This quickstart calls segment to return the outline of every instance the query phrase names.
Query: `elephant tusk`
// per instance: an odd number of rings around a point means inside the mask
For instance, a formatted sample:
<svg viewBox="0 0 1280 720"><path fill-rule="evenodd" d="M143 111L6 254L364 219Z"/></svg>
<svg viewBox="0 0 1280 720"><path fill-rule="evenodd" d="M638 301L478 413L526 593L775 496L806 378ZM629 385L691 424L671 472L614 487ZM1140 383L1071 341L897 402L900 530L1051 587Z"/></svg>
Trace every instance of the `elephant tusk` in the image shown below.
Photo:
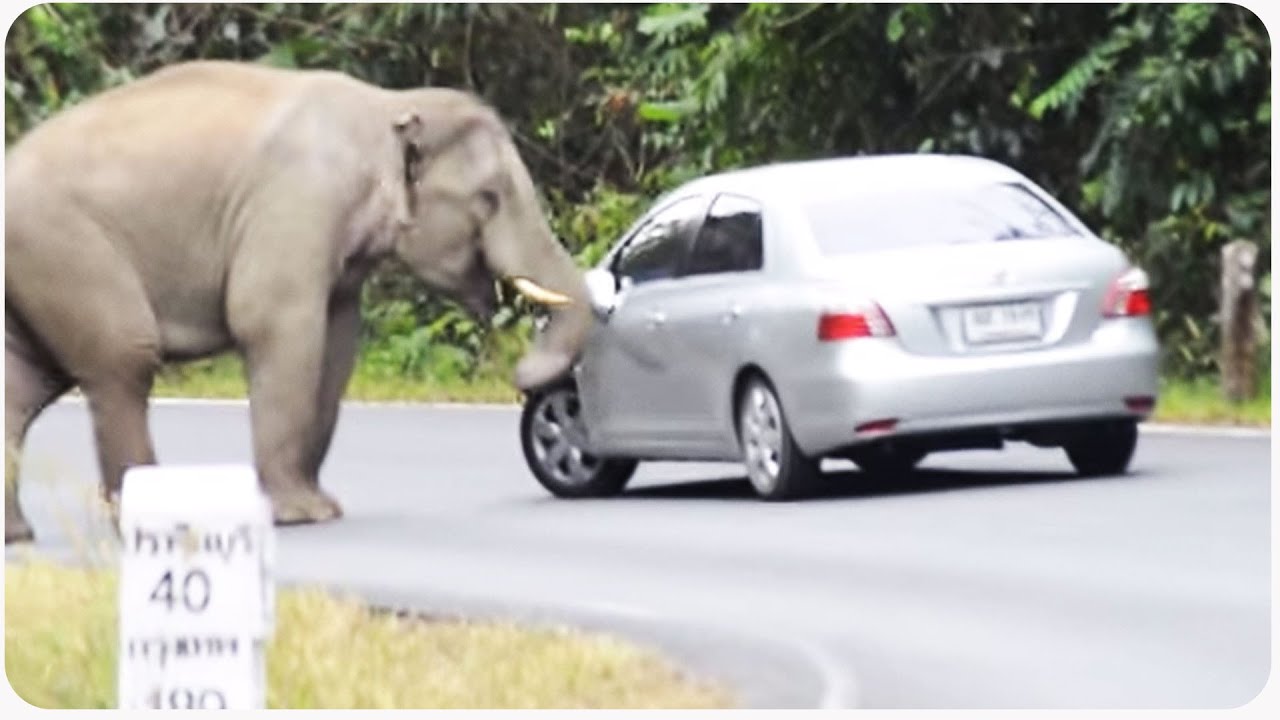
<svg viewBox="0 0 1280 720"><path fill-rule="evenodd" d="M571 304L573 299L565 295L547 289L524 277L513 277L511 281L516 290L531 300L538 303L551 306L561 306Z"/></svg>

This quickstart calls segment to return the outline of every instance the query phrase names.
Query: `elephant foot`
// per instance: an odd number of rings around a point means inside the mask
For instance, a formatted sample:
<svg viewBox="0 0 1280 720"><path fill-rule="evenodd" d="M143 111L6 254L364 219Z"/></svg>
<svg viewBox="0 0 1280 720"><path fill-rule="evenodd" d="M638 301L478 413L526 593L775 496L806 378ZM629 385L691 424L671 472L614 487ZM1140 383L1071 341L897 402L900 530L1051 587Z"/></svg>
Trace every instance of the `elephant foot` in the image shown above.
<svg viewBox="0 0 1280 720"><path fill-rule="evenodd" d="M11 517L6 519L5 526L5 544L8 545L15 543L28 542L34 540L34 534L32 529L25 519L19 516L15 518Z"/></svg>
<svg viewBox="0 0 1280 720"><path fill-rule="evenodd" d="M277 490L268 489L267 493L272 503L274 521L275 525L290 525L305 524L335 520L342 517L343 511L338 502L317 488L303 486Z"/></svg>

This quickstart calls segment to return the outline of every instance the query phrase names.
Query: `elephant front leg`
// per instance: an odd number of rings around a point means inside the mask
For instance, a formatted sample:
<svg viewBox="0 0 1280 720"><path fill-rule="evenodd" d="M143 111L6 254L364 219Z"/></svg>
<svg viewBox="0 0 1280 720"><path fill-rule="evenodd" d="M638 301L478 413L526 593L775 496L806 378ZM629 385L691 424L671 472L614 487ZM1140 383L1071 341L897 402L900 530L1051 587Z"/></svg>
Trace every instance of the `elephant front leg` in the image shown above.
<svg viewBox="0 0 1280 720"><path fill-rule="evenodd" d="M324 369L325 319L324 307L276 313L265 330L253 333L253 340L244 344L250 384L250 402L255 460L262 485L272 504L275 523L285 525L325 521L342 517L341 507L334 499L319 490L311 463L314 426L320 414L319 392Z"/></svg>

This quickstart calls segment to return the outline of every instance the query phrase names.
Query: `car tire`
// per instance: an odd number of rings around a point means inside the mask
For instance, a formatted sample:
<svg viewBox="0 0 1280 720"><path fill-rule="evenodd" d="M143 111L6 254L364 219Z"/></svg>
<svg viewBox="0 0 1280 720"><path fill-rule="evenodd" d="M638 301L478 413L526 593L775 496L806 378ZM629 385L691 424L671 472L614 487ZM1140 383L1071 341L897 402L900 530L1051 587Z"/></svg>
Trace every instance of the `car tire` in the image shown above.
<svg viewBox="0 0 1280 720"><path fill-rule="evenodd" d="M520 425L521 444L525 459L536 480L555 497L568 499L609 497L619 494L634 474L638 464L635 460L619 458L599 458L586 451L586 437L576 385L568 381L529 394L524 404Z"/></svg>
<svg viewBox="0 0 1280 720"><path fill-rule="evenodd" d="M758 496L765 501L782 501L800 498L810 493L820 475L820 459L810 458L797 446L773 387L763 377L752 377L743 386L736 404L736 424L743 461L746 466L748 479Z"/></svg>
<svg viewBox="0 0 1280 720"><path fill-rule="evenodd" d="M1127 469L1135 449L1138 435L1136 422L1128 420L1093 424L1087 427L1063 446L1071 463L1081 476L1092 477L1124 474Z"/></svg>
<svg viewBox="0 0 1280 720"><path fill-rule="evenodd" d="M877 477L891 479L908 474L928 455L926 451L899 448L887 445L873 444L852 449L847 456L866 474Z"/></svg>

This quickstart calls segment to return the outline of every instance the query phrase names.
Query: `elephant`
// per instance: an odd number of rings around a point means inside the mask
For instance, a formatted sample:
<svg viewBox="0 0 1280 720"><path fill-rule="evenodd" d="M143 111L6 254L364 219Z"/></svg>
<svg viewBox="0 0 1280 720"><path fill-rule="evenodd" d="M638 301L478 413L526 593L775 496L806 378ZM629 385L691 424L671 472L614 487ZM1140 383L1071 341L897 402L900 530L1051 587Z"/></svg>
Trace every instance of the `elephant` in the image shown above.
<svg viewBox="0 0 1280 720"><path fill-rule="evenodd" d="M527 391L564 375L584 343L592 320L583 273L552 231L530 175L498 113L471 92L444 88L387 89L335 71L284 69L231 61L194 61L169 66L93 96L34 127L5 153L6 449L5 544L34 537L18 503L18 460L28 428L41 411L76 386L90 411L104 500L116 503L127 468L155 463L147 406L155 373L163 365L235 351L247 370L254 467L279 525L341 518L342 508L318 483L357 353L361 286L377 263L396 256L429 287L486 321L497 305L498 284L506 280L549 309L549 320L515 370L514 384Z"/></svg>

